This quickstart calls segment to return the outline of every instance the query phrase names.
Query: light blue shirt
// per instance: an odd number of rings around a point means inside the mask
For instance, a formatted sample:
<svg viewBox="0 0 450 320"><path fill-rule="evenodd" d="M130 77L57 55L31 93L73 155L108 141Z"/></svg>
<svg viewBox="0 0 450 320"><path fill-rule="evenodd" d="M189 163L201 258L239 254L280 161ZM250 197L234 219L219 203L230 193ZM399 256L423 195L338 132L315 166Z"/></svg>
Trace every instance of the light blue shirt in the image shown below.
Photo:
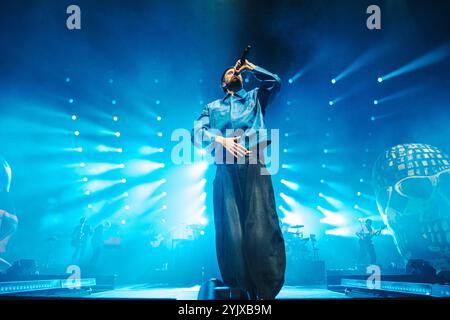
<svg viewBox="0 0 450 320"><path fill-rule="evenodd" d="M244 146L248 149L252 149L256 146L262 144L270 144L270 136L267 131L264 121L265 110L273 98L279 90L281 85L281 81L279 77L260 67L256 66L251 72L259 82L259 86L251 91L247 91L242 89L233 95L227 93L222 99L218 99L204 106L201 114L196 121L191 134L192 141L194 145L200 148L205 148L211 145L217 135L228 136L241 136L238 143Z"/></svg>

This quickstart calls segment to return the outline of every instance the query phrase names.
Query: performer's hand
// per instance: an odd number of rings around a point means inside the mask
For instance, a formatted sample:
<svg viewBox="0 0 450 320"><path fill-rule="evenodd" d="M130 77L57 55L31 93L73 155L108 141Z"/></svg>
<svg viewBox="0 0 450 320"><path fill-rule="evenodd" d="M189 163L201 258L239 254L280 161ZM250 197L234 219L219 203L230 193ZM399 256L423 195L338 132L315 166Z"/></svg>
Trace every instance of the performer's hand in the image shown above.
<svg viewBox="0 0 450 320"><path fill-rule="evenodd" d="M224 146L225 149L236 157L236 158L245 156L246 155L251 153L252 151L248 150L244 147L237 143L236 142L241 137L230 137L216 136L215 141L220 144Z"/></svg>
<svg viewBox="0 0 450 320"><path fill-rule="evenodd" d="M240 59L238 59L234 67L236 73L239 74L245 70L253 70L255 67L256 66L247 60L245 60L244 64L242 64Z"/></svg>

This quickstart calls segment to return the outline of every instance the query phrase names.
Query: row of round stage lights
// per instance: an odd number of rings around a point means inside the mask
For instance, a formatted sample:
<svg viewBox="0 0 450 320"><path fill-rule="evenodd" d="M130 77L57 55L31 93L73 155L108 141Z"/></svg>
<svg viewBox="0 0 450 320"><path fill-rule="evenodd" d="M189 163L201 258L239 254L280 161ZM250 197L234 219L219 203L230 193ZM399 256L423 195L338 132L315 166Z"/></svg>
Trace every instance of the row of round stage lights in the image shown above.
<svg viewBox="0 0 450 320"><path fill-rule="evenodd" d="M84 192L85 196L91 196L92 192L91 190L87 190ZM85 168L88 164L85 162L81 162L79 167ZM80 136L80 131L75 129L74 134L76 137ZM86 183L90 180L85 175L82 179L83 182ZM78 118L74 113L71 117L72 121L76 121ZM119 120L118 116L113 116L112 119L114 122L118 122ZM117 130L114 134L114 135L119 138L122 134L118 131ZM123 148L118 148L114 150L119 153L123 153ZM77 147L76 151L80 152L84 152L82 147ZM126 178L121 178L120 182L122 183L126 183L127 182ZM87 204L88 209L92 209L93 207L92 203ZM124 192L121 197L128 197L128 192ZM118 168L125 168L125 164L121 163L123 164L119 164ZM125 205L124 209L129 211L130 207L129 205ZM73 99L69 99L69 103L73 103ZM127 222L124 220L120 221L124 224ZM112 103L115 104L115 100L113 100Z"/></svg>
<svg viewBox="0 0 450 320"><path fill-rule="evenodd" d="M129 196L129 192L124 192L119 198L125 198ZM121 137L120 130L113 133L117 138ZM71 120L75 121L79 118L75 114L71 116ZM80 136L80 131L75 129L74 134L76 137ZM86 176L82 178L83 182L87 183L90 179ZM113 116L112 119L114 122L118 122L119 120L118 116ZM81 162L79 166L83 168L87 166L86 162ZM114 150L119 153L123 153L123 148L118 148ZM86 190L85 193L86 196L90 196L92 193L90 190ZM83 147L77 147L75 151L83 152ZM124 206L124 210L130 210L130 206L128 204ZM127 182L126 178L122 178L120 181L122 184ZM88 209L92 209L93 207L92 203L87 204ZM163 204L161 208L163 210L167 210L167 205ZM158 132L157 134L158 138L163 136L162 132ZM156 119L158 122L162 120L161 116L157 116ZM121 163L118 167L121 168L125 168L125 164ZM126 220L122 219L120 224L126 224ZM72 104L75 101L71 98L68 102ZM163 191L162 196L164 197L168 194ZM160 153L164 151L163 148L159 148ZM116 100L112 100L112 104L116 104ZM166 182L164 178L160 182L165 183ZM67 79L66 80L68 83Z"/></svg>

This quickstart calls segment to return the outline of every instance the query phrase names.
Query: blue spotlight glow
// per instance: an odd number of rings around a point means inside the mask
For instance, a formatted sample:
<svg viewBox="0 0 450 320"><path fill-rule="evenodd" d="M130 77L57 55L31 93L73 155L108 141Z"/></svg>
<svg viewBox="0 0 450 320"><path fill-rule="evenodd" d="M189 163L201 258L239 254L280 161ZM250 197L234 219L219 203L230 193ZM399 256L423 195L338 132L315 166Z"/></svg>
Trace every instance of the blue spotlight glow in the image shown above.
<svg viewBox="0 0 450 320"><path fill-rule="evenodd" d="M280 193L280 196L286 203L287 204L291 206L295 206L297 202L296 201L295 199L283 193Z"/></svg>
<svg viewBox="0 0 450 320"><path fill-rule="evenodd" d="M130 206L129 205L125 205L125 210L129 210L130 208Z"/></svg>
<svg viewBox="0 0 450 320"><path fill-rule="evenodd" d="M72 117L72 120L75 120L73 121L77 120L77 116L76 115L72 115L71 119Z"/></svg>
<svg viewBox="0 0 450 320"><path fill-rule="evenodd" d="M375 105L379 104L378 103L378 100L374 100L373 103Z"/></svg>
<svg viewBox="0 0 450 320"><path fill-rule="evenodd" d="M116 100L112 100L111 102L114 106L117 102Z"/></svg>
<svg viewBox="0 0 450 320"><path fill-rule="evenodd" d="M161 119L161 116L157 116L156 119L157 121L161 121L162 117Z"/></svg>
<svg viewBox="0 0 450 320"><path fill-rule="evenodd" d="M118 137L122 136L121 135L121 133L119 132L115 132L115 136Z"/></svg>
<svg viewBox="0 0 450 320"><path fill-rule="evenodd" d="M83 148L82 147L78 147L77 150L79 152L83 152Z"/></svg>
<svg viewBox="0 0 450 320"><path fill-rule="evenodd" d="M285 180L286 179L282 179L279 181L290 189L295 191L299 190L299 185L297 183Z"/></svg>
<svg viewBox="0 0 450 320"><path fill-rule="evenodd" d="M162 178L160 181L161 183L166 183L166 179L165 178ZM206 180L206 179L205 179ZM205 181L206 182L206 181Z"/></svg>
<svg viewBox="0 0 450 320"><path fill-rule="evenodd" d="M357 192L357 196L361 196L361 192Z"/></svg>
<svg viewBox="0 0 450 320"><path fill-rule="evenodd" d="M122 178L121 181L122 183L126 183L128 181L124 178Z"/></svg>
<svg viewBox="0 0 450 320"><path fill-rule="evenodd" d="M207 218L203 217L201 218L200 219L200 224L205 225L209 224L208 223L208 222Z"/></svg>
<svg viewBox="0 0 450 320"><path fill-rule="evenodd" d="M288 82L290 84L294 83L293 82L293 79L289 79Z"/></svg>
<svg viewBox="0 0 450 320"><path fill-rule="evenodd" d="M78 130L74 132L75 137L76 136L79 136L80 134L80 132Z"/></svg>
<svg viewBox="0 0 450 320"><path fill-rule="evenodd" d="M329 105L332 106L333 106L334 102L331 100L330 102L329 100Z"/></svg>
<svg viewBox="0 0 450 320"><path fill-rule="evenodd" d="M113 119L113 121L117 122L118 121L118 117L116 116L114 116Z"/></svg>
<svg viewBox="0 0 450 320"><path fill-rule="evenodd" d="M337 83L336 82L336 79L332 79L331 82L333 84Z"/></svg>
<svg viewBox="0 0 450 320"><path fill-rule="evenodd" d="M163 133L161 132L159 132L157 133L158 137L162 137L163 135Z"/></svg>
<svg viewBox="0 0 450 320"><path fill-rule="evenodd" d="M86 196L89 196L91 193L88 189L85 193Z"/></svg>
<svg viewBox="0 0 450 320"><path fill-rule="evenodd" d="M118 148L105 146L104 145L100 145L96 147L96 150L100 152L117 152L121 153L123 150L122 148Z"/></svg>
<svg viewBox="0 0 450 320"><path fill-rule="evenodd" d="M358 209L360 207L356 204L352 207L354 207L354 209Z"/></svg>
<svg viewBox="0 0 450 320"><path fill-rule="evenodd" d="M128 197L129 195L129 193L128 192L124 192L123 195L124 197Z"/></svg>
<svg viewBox="0 0 450 320"><path fill-rule="evenodd" d="M384 80L383 79L382 77L378 77L377 81L380 83Z"/></svg>
<svg viewBox="0 0 450 320"><path fill-rule="evenodd" d="M122 225L126 224L127 221L124 219L122 219L121 222Z"/></svg>
<svg viewBox="0 0 450 320"><path fill-rule="evenodd" d="M319 221L322 223L337 226L345 224L345 220L342 215L338 214L340 213L333 212L320 206L317 206L317 210L321 212L321 213L325 215L326 216Z"/></svg>
<svg viewBox="0 0 450 320"><path fill-rule="evenodd" d="M86 177L85 176L82 180L84 181L82 182L88 182L88 178Z"/></svg>
<svg viewBox="0 0 450 320"><path fill-rule="evenodd" d="M92 209L93 205L92 207L92 204L88 204L87 207L90 209Z"/></svg>
<svg viewBox="0 0 450 320"><path fill-rule="evenodd" d="M428 66L435 63L439 62L448 58L450 54L450 44L446 44L428 53L423 56L412 61L392 72L388 73L389 74L383 76L383 80L389 79L418 69Z"/></svg>
<svg viewBox="0 0 450 320"><path fill-rule="evenodd" d="M86 165L86 163L85 162L81 162L80 165L80 167L85 167Z"/></svg>
<svg viewBox="0 0 450 320"><path fill-rule="evenodd" d="M68 77L66 77L65 81L68 82L70 82L71 79Z"/></svg>
<svg viewBox="0 0 450 320"><path fill-rule="evenodd" d="M163 148L159 148L148 146L144 146L139 149L139 153L142 155L148 155L160 152L162 152Z"/></svg>
<svg viewBox="0 0 450 320"><path fill-rule="evenodd" d="M320 197L323 197L323 193L319 192L321 193L318 193L319 198Z"/></svg>
<svg viewBox="0 0 450 320"><path fill-rule="evenodd" d="M72 104L74 101L75 100L71 98L67 101L70 101L68 102Z"/></svg>
<svg viewBox="0 0 450 320"><path fill-rule="evenodd" d="M164 204L162 207L163 210L166 210L167 209L167 205Z"/></svg>

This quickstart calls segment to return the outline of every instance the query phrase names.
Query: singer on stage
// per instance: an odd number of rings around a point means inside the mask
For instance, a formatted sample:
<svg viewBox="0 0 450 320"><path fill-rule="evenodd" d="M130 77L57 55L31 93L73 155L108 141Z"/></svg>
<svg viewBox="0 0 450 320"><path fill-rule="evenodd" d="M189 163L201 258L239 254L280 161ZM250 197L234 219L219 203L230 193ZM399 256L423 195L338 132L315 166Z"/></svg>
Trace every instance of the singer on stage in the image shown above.
<svg viewBox="0 0 450 320"><path fill-rule="evenodd" d="M213 188L214 217L216 237L216 247L218 262L223 281L228 287L240 289L249 299L274 299L283 286L286 261L284 241L279 224L271 178L267 171L261 151L270 143L264 121L265 110L279 90L281 81L278 76L249 62L244 55L234 66L226 69L222 74L221 83L225 96L206 105L196 122L192 134L192 141L197 147L210 148L215 156L216 172ZM259 81L259 87L247 92L243 87L242 72L250 72Z"/></svg>

